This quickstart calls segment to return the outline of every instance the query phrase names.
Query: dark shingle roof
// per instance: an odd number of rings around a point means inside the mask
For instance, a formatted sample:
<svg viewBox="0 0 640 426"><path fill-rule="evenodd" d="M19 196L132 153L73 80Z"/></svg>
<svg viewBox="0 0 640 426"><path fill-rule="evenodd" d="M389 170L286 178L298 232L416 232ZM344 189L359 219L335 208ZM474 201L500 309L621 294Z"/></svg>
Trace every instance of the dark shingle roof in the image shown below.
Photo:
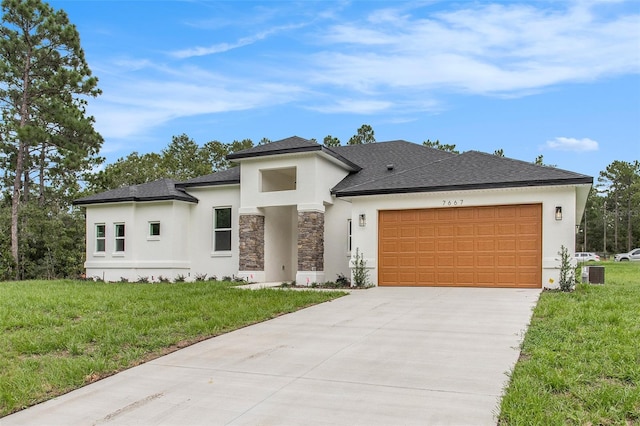
<svg viewBox="0 0 640 426"><path fill-rule="evenodd" d="M332 191L336 192L374 181L391 174L395 174L443 159L455 156L455 154L401 140L382 142L370 144L353 145L334 147L330 149L361 167L361 171L349 175L334 187ZM393 166L393 171L387 170L387 166Z"/></svg>
<svg viewBox="0 0 640 426"><path fill-rule="evenodd" d="M361 168L349 160L342 156L336 151L328 148L323 145L317 143L297 136L293 136L285 139L250 148L227 155L227 160L234 160L267 156L308 152L318 151L333 157L345 165L349 169L353 171L357 171Z"/></svg>
<svg viewBox="0 0 640 426"><path fill-rule="evenodd" d="M368 144L333 147L329 148L296 136L279 141L258 146L229 155L228 159L237 159L293 153L318 151L337 159L351 172L331 190L333 194L340 197L381 194L515 187L580 184L593 184L593 177L556 168L543 166L475 151L455 154L401 140ZM168 179L113 190L75 200L73 204L80 205L132 201L180 200L197 203L197 199L186 192L185 188L203 186L240 184L240 166L229 169L177 183Z"/></svg>
<svg viewBox="0 0 640 426"><path fill-rule="evenodd" d="M229 169L198 177L182 182L176 184L176 187L181 188L189 187L222 185L235 184L240 184L240 167L238 166Z"/></svg>
<svg viewBox="0 0 640 426"><path fill-rule="evenodd" d="M469 151L459 155L453 154L447 157L425 164L402 170L395 169L352 185L345 185L347 178L334 187L332 191L336 196L351 196L395 193L428 192L490 188L537 186L576 184L592 184L593 178L588 176L556 168L543 166L475 151Z"/></svg>
<svg viewBox="0 0 640 426"><path fill-rule="evenodd" d="M226 158L230 160L280 154L313 151L319 151L322 149L322 145L320 145L315 142L297 136L293 136L285 139L257 146L229 154Z"/></svg>
<svg viewBox="0 0 640 426"><path fill-rule="evenodd" d="M176 182L170 179L162 179L152 182L120 188L81 198L74 201L73 204L78 205L85 205L107 203L133 201L151 201L176 200L197 203L198 199L188 194L184 190L175 187Z"/></svg>

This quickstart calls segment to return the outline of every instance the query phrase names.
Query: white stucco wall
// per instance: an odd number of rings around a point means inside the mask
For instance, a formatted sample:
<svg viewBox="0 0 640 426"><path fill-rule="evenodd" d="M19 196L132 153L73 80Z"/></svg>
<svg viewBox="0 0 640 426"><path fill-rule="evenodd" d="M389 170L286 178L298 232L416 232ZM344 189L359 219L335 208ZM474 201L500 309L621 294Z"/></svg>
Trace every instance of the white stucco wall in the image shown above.
<svg viewBox="0 0 640 426"><path fill-rule="evenodd" d="M351 199L352 204L353 238L353 255L357 247L363 255L370 272L369 276L373 284L378 285L378 246L378 210L388 210L453 207L454 203L463 207L476 206L520 204L542 204L542 286L553 288L557 287L559 274L559 258L558 253L563 244L572 254L574 252L575 236L576 215L576 190L574 186L554 186L550 187L534 187L516 188L412 194L402 194L355 197ZM555 220L555 206L562 206L563 217L561 221ZM358 226L359 214L366 214L366 226L362 227Z"/></svg>
<svg viewBox="0 0 640 426"><path fill-rule="evenodd" d="M351 254L348 248L348 221L352 216L352 206L349 202L336 198L333 204L327 206L325 212L324 255L325 281L335 281L340 273L349 279L350 273L349 262ZM352 223L357 227L357 221Z"/></svg>
<svg viewBox="0 0 640 426"><path fill-rule="evenodd" d="M225 276L232 277L238 275L239 235L239 217L238 213L240 198L239 185L225 185L219 186L187 188L188 192L199 200L199 204L192 206L191 217L191 226L187 240L187 253L192 262L190 274L190 278L194 278L196 274L207 274L208 278L215 276L220 279ZM231 207L232 219L231 246L231 252L214 252L213 247L213 210L218 207Z"/></svg>
<svg viewBox="0 0 640 426"><path fill-rule="evenodd" d="M252 158L242 160L241 177L241 208L247 210L264 207L293 205L303 209L313 209L322 210L322 206L333 202L330 192L331 188L347 175L349 171L315 152L310 153L292 154ZM261 192L261 170L285 169L296 167L296 189L292 190L269 192Z"/></svg>
<svg viewBox="0 0 640 426"><path fill-rule="evenodd" d="M179 274L187 275L190 267L189 253L186 249L188 242L182 237L189 224L190 204L178 201L154 202L101 204L87 207L86 212L86 220L87 244L85 268L87 277L93 277L111 281L119 281L122 277L134 282L142 276L156 281L159 275L172 279ZM123 223L125 227L125 252L115 252L115 223ZM106 238L106 250L102 253L96 253L96 226L99 222L105 224ZM149 225L150 221L159 221L162 229L159 237L149 237Z"/></svg>

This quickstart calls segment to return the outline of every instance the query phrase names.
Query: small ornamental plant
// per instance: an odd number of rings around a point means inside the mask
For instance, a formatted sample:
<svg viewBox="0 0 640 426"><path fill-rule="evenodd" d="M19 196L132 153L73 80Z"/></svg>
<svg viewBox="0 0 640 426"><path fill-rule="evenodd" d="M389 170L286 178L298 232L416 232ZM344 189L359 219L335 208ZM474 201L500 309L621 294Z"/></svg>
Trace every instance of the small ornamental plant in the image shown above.
<svg viewBox="0 0 640 426"><path fill-rule="evenodd" d="M356 252L355 257L351 260L352 268L353 282L356 287L366 287L370 285L369 278L369 272L366 266L366 260L364 260L364 256L359 252L359 248L356 248Z"/></svg>
<svg viewBox="0 0 640 426"><path fill-rule="evenodd" d="M560 290L564 292L568 292L573 290L575 286L575 271L571 264L570 260L571 258L569 254L568 250L563 244L559 253L561 262L560 267L560 273L559 284Z"/></svg>

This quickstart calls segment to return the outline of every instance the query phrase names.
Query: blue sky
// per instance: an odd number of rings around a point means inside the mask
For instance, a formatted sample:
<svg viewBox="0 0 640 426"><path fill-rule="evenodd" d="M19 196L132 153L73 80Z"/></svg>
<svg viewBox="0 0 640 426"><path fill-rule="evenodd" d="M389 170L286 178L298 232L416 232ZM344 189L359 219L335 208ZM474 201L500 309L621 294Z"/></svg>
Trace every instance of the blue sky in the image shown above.
<svg viewBox="0 0 640 426"><path fill-rule="evenodd" d="M249 138L256 143L264 137L275 140L294 135L321 140L328 134L339 138L344 145L362 124L372 125L377 141L403 139L418 143L428 139L456 145L460 151L477 150L491 153L501 147L506 156L532 162L541 153L546 163L596 177L613 160L640 160L640 1L508 1L335 1L51 1L53 8L64 9L79 30L85 54L104 94L90 101L89 110L105 140L101 153L109 163L130 153L160 152L174 136L185 133L202 145L211 139L226 142Z"/></svg>

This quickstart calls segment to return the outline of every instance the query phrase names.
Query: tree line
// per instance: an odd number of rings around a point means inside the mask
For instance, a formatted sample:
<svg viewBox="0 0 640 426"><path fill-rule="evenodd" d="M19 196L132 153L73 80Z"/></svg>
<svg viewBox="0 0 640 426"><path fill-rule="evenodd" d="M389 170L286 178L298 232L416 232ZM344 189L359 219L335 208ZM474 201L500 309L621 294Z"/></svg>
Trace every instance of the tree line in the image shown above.
<svg viewBox="0 0 640 426"><path fill-rule="evenodd" d="M94 128L94 118L86 113L87 102L101 94L97 79L87 65L76 28L63 10L56 10L40 0L3 0L0 28L0 209L0 280L16 279L76 277L82 274L85 252L85 228L83 211L71 205L73 200L96 192L167 178L181 181L232 167L226 159L227 154L255 146L252 140L246 139L225 143L214 140L200 145L185 134L174 136L166 148L157 153L133 153L99 169L105 160L99 154L104 139ZM640 244L640 167L638 162L615 161L602 171L587 203L587 209L577 236L577 245L581 250L609 253L627 250ZM364 123L345 144L376 143L373 127ZM455 145L427 139L422 145L458 154ZM329 147L342 145L337 137L328 134L321 143ZM498 149L493 154L504 157L504 150ZM540 155L533 163L544 165ZM263 138L258 144L270 143L269 138Z"/></svg>

